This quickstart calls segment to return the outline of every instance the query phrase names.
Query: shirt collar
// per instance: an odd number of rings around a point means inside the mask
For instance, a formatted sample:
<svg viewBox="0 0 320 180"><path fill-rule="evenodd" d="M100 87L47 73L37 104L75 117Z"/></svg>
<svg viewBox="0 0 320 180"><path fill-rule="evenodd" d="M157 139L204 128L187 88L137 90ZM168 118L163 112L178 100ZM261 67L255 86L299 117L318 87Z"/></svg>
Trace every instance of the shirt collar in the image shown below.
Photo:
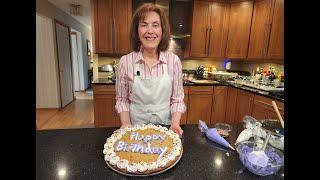
<svg viewBox="0 0 320 180"><path fill-rule="evenodd" d="M143 55L142 54L143 48L141 48L139 52L138 52L136 57L134 61L134 63L139 63L143 61L144 61ZM165 53L162 51L160 51L159 57L159 61L162 63L167 64L167 60L165 56Z"/></svg>

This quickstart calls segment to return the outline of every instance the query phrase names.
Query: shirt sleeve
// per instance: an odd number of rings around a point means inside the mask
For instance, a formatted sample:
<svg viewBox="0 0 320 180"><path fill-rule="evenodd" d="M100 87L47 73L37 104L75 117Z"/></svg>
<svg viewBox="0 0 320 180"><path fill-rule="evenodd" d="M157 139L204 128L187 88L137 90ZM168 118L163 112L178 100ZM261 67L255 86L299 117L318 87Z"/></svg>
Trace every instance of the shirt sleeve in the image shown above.
<svg viewBox="0 0 320 180"><path fill-rule="evenodd" d="M183 84L182 69L182 65L180 60L178 56L174 55L174 60L173 69L174 67L173 74L173 90L171 100L171 113L179 112L183 113L186 111L186 107L184 101L184 93Z"/></svg>
<svg viewBox="0 0 320 180"><path fill-rule="evenodd" d="M119 65L117 71L116 84L116 103L115 108L118 113L125 111L129 111L129 91L128 80L128 76L126 73L128 68L127 57L128 56L122 56L119 62Z"/></svg>

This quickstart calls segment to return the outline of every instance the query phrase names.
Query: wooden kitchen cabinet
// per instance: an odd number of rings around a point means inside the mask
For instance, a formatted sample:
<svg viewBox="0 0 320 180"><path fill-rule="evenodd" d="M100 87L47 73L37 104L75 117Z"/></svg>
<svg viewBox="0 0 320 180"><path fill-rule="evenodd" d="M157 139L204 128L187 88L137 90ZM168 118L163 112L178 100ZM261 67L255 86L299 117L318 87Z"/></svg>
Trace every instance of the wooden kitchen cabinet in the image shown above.
<svg viewBox="0 0 320 180"><path fill-rule="evenodd" d="M236 115L237 95L237 89L233 87L228 87L227 90L226 106L225 117L225 122L229 124L234 124L236 121Z"/></svg>
<svg viewBox="0 0 320 180"><path fill-rule="evenodd" d="M228 86L214 86L213 97L212 109L211 124L214 124L220 122L222 123L225 122L226 118L225 119L226 114L227 102L228 90Z"/></svg>
<svg viewBox="0 0 320 180"><path fill-rule="evenodd" d="M120 127L121 124L119 116L115 109L115 102L116 104L115 95L115 86L113 85L93 85L94 116L94 123L95 127Z"/></svg>
<svg viewBox="0 0 320 180"><path fill-rule="evenodd" d="M186 108L186 112L183 114L182 115L180 120L180 124L186 124L187 122L188 106L188 101L189 91L189 87L187 86L182 87L184 88L184 101Z"/></svg>
<svg viewBox="0 0 320 180"><path fill-rule="evenodd" d="M274 109L272 104L272 100L276 102L277 106L282 117L283 119L284 117L284 103L273 99L258 95L255 95L253 105L252 113L252 117L253 117L258 120L267 119L279 119Z"/></svg>
<svg viewBox="0 0 320 180"><path fill-rule="evenodd" d="M268 45L267 58L272 59L279 59L283 60L284 58L284 0L275 0L275 1L273 9L273 14L271 28L269 43Z"/></svg>
<svg viewBox="0 0 320 180"><path fill-rule="evenodd" d="M224 57L225 53L227 34L227 29L228 11L229 5L225 1L219 0L220 1L194 1L193 8L192 30L190 56L193 57Z"/></svg>
<svg viewBox="0 0 320 180"><path fill-rule="evenodd" d="M247 54L249 39L251 24L252 15L253 7L253 1L238 1L232 0L230 3L229 19L228 32L227 46L226 51L226 57L231 58L246 58Z"/></svg>
<svg viewBox="0 0 320 180"><path fill-rule="evenodd" d="M254 94L250 92L238 89L237 92L237 97L236 110L237 112L235 122L242 122L244 116L247 115L251 116L252 112L252 108L253 104Z"/></svg>
<svg viewBox="0 0 320 180"><path fill-rule="evenodd" d="M261 59L266 57L267 50L270 31L270 29L272 18L272 4L273 0L255 0L254 3L254 9L253 13L251 29L249 45L248 52L248 58L254 58Z"/></svg>
<svg viewBox="0 0 320 180"><path fill-rule="evenodd" d="M279 2L284 0L254 0L254 8L251 29L249 46L248 53L248 59L283 59L283 24L284 26L283 17L283 2L282 4L282 8Z"/></svg>
<svg viewBox="0 0 320 180"><path fill-rule="evenodd" d="M191 86L189 89L188 110L187 120L187 124L198 124L199 120L203 120L204 121L208 124L210 124L212 106L213 88L213 86Z"/></svg>
<svg viewBox="0 0 320 180"><path fill-rule="evenodd" d="M93 0L93 13L94 35L95 53L99 53L104 54L102 53L115 54L126 54L130 52L131 48L130 49L129 35L130 27L132 12L132 0Z"/></svg>

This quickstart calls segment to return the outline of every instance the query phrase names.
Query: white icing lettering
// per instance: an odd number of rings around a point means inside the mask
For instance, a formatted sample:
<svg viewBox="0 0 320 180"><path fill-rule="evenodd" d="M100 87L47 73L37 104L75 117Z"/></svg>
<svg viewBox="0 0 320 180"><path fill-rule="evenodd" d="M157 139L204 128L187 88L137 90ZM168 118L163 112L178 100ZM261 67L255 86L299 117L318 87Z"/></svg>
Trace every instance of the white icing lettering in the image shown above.
<svg viewBox="0 0 320 180"><path fill-rule="evenodd" d="M152 136L148 135L147 134L144 140L144 142L147 142L152 140Z"/></svg>
<svg viewBox="0 0 320 180"><path fill-rule="evenodd" d="M159 152L159 148L156 147L152 148L153 155L154 154L158 154Z"/></svg>
<svg viewBox="0 0 320 180"><path fill-rule="evenodd" d="M145 153L148 153L153 154L152 150L151 149L151 145L152 144L148 143L146 148L145 149Z"/></svg>
<svg viewBox="0 0 320 180"><path fill-rule="evenodd" d="M130 136L130 140L134 140L132 139L137 140L138 133L136 132L132 132Z"/></svg>
<svg viewBox="0 0 320 180"><path fill-rule="evenodd" d="M160 156L158 158L162 157L167 150L167 147L161 148L160 146Z"/></svg>
<svg viewBox="0 0 320 180"><path fill-rule="evenodd" d="M152 137L152 139L153 141L158 139L158 135L153 134Z"/></svg>
<svg viewBox="0 0 320 180"><path fill-rule="evenodd" d="M164 136L158 135L160 140L163 141L164 141L164 140L166 136L165 134Z"/></svg>
<svg viewBox="0 0 320 180"><path fill-rule="evenodd" d="M124 149L125 145L125 143L123 141L119 141L117 146L116 147L116 151L120 151Z"/></svg>
<svg viewBox="0 0 320 180"><path fill-rule="evenodd" d="M139 150L141 154L142 153L144 152L144 147L142 145L138 144L136 148L135 152L139 152Z"/></svg>

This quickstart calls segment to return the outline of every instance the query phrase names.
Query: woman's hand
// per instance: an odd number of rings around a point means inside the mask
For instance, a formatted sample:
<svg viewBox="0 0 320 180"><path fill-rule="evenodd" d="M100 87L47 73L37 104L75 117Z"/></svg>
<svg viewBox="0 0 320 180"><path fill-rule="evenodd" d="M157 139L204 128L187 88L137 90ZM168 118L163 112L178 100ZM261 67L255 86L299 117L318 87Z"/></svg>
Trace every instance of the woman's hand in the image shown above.
<svg viewBox="0 0 320 180"><path fill-rule="evenodd" d="M175 123L173 123L172 125L171 123L170 129L176 133L181 137L183 133L183 131L179 124Z"/></svg>
<svg viewBox="0 0 320 180"><path fill-rule="evenodd" d="M131 123L127 123L129 124L122 124L120 128L121 129L128 128L126 127L131 127Z"/></svg>

